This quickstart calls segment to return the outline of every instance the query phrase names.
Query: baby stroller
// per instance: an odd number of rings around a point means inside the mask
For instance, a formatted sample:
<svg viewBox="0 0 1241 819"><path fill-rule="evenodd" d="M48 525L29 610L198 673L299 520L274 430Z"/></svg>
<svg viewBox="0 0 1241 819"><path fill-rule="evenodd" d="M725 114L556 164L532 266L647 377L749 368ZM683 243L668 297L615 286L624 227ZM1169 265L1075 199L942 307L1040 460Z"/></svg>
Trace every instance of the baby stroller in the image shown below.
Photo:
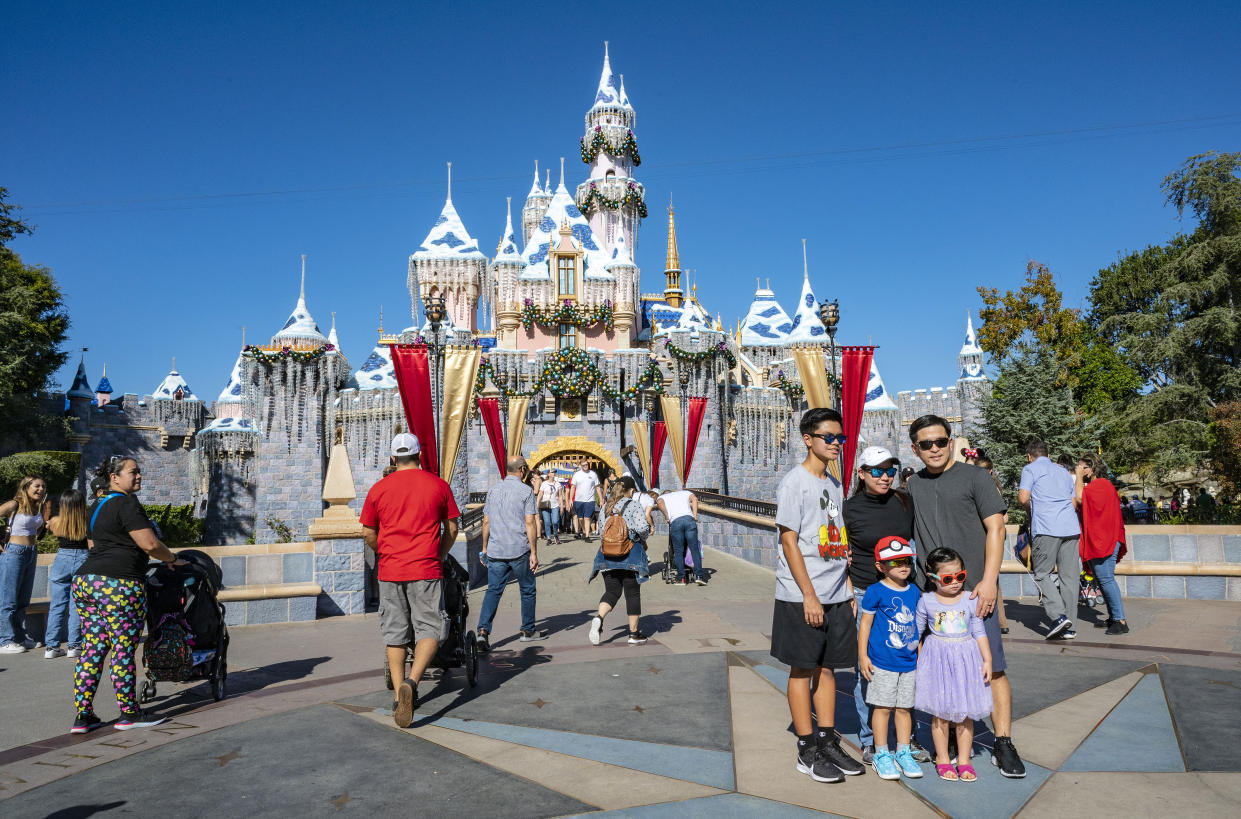
<svg viewBox="0 0 1241 819"><path fill-rule="evenodd" d="M213 700L220 701L226 694L228 633L224 607L216 598L222 582L222 572L208 555L195 549L178 552L177 558L188 565L171 567L161 564L148 570L146 582L147 600L147 638L144 643L143 662L147 679L140 684L139 701L146 702L156 697L158 681L177 682L208 680Z"/></svg>
<svg viewBox="0 0 1241 819"><path fill-rule="evenodd" d="M471 689L477 685L478 663L477 645L475 632L467 628L469 609L467 594L469 589L469 575L463 566L450 554L444 560L443 607L447 637L441 640L435 657L428 668L448 669L464 668L468 685ZM385 683L388 690L395 689L385 655L384 666ZM406 662L412 661L412 646L406 649Z"/></svg>

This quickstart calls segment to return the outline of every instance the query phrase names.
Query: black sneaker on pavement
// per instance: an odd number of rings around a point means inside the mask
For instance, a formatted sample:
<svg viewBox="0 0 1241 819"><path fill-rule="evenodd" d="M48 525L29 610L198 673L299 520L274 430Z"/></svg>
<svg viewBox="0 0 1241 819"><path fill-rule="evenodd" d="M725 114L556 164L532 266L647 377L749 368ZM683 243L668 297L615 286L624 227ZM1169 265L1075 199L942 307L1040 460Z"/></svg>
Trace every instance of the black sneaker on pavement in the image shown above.
<svg viewBox="0 0 1241 819"><path fill-rule="evenodd" d="M865 768L861 763L846 754L840 744L840 739L833 734L819 745L819 755L846 776L853 776L860 775L864 772Z"/></svg>
<svg viewBox="0 0 1241 819"><path fill-rule="evenodd" d="M798 772L808 775L816 781L827 783L838 783L844 780L844 774L824 756L821 750L811 745L798 754L796 768Z"/></svg>
<svg viewBox="0 0 1241 819"><path fill-rule="evenodd" d="M871 744L862 746L862 763L869 766L873 761L875 750L875 746Z"/></svg>
<svg viewBox="0 0 1241 819"><path fill-rule="evenodd" d="M1067 640L1072 640L1077 638L1077 634L1075 630L1070 629L1061 635L1060 639Z"/></svg>
<svg viewBox="0 0 1241 819"><path fill-rule="evenodd" d="M479 631L476 636L476 646L478 653L483 654L488 653L491 649L489 638L487 632Z"/></svg>
<svg viewBox="0 0 1241 819"><path fill-rule="evenodd" d="M637 631L630 631L627 643L630 645L639 645L643 644L648 640L648 636L639 630Z"/></svg>
<svg viewBox="0 0 1241 819"><path fill-rule="evenodd" d="M79 714L72 725L70 732L72 734L84 734L89 732L102 725L102 720L93 713Z"/></svg>
<svg viewBox="0 0 1241 819"><path fill-rule="evenodd" d="M548 632L543 629L536 629L529 631L521 630L519 640L521 642L532 642L546 637Z"/></svg>
<svg viewBox="0 0 1241 819"><path fill-rule="evenodd" d="M1129 634L1129 628L1126 623L1111 620L1105 634L1112 635Z"/></svg>
<svg viewBox="0 0 1241 819"><path fill-rule="evenodd" d="M412 680L407 678L401 682L397 692L396 706L393 711L394 721L398 728L406 729L412 724L414 711L416 707L417 693L416 685Z"/></svg>
<svg viewBox="0 0 1241 819"><path fill-rule="evenodd" d="M707 585L707 580L700 574L695 574L693 578L695 583L700 586L704 586Z"/></svg>
<svg viewBox="0 0 1241 819"><path fill-rule="evenodd" d="M1096 628L1110 628L1114 622L1111 618L1108 618L1104 620L1095 621L1092 625Z"/></svg>
<svg viewBox="0 0 1241 819"><path fill-rule="evenodd" d="M1061 616L1051 626L1046 636L1046 639L1054 639L1058 637L1064 632L1072 628L1072 623L1065 617Z"/></svg>
<svg viewBox="0 0 1241 819"><path fill-rule="evenodd" d="M911 738L910 749L914 759L918 762L928 762L932 759L929 751L922 746L917 740Z"/></svg>
<svg viewBox="0 0 1241 819"><path fill-rule="evenodd" d="M1026 769L1015 748L1010 737L1004 736L995 738L995 742L991 758L993 763L1002 775L1008 778L1024 778L1026 774Z"/></svg>
<svg viewBox="0 0 1241 819"><path fill-rule="evenodd" d="M167 719L164 717L159 717L149 716L140 710L136 711L123 713L116 721L113 726L117 730L128 730L136 728L140 728L151 727L163 723Z"/></svg>

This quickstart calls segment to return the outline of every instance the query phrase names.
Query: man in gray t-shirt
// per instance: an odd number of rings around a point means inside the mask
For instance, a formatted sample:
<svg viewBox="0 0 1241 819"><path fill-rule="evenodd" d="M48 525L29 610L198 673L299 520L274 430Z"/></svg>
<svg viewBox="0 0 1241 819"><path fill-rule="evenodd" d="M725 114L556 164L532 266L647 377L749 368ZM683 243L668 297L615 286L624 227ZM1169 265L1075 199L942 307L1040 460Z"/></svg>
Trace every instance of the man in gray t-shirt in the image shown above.
<svg viewBox="0 0 1241 819"><path fill-rule="evenodd" d="M937 415L924 415L911 423L909 431L913 452L925 466L909 480L908 486L915 510L914 530L920 567L925 575L927 555L939 548L951 549L961 556L967 575L965 583L983 621L992 657L993 729L996 738L991 758L1004 777L1023 778L1027 772L1011 740L1011 687L1005 671L1006 665L996 607L1003 604L999 596L999 576L1005 537L1004 514L1007 507L988 471L962 462L955 462L950 423Z"/></svg>

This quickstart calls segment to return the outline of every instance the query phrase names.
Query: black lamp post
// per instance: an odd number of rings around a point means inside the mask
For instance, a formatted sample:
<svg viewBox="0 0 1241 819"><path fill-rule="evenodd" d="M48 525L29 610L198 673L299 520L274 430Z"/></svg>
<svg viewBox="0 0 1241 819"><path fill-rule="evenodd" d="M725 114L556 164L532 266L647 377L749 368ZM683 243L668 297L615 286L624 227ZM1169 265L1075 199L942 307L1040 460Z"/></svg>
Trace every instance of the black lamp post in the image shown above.
<svg viewBox="0 0 1241 819"><path fill-rule="evenodd" d="M832 389L833 406L838 409L840 404L839 396L835 336L839 322L839 314L838 299L829 301L823 301L820 305L818 311L819 318L824 325L829 337L829 341L833 380Z"/></svg>
<svg viewBox="0 0 1241 819"><path fill-rule="evenodd" d="M431 339L430 344L433 354L433 382L434 409L437 452L440 444L439 437L440 428L439 419L442 407L442 392L444 344L442 324L446 316L445 298L441 295L430 295L424 298L424 311L427 319L431 326Z"/></svg>

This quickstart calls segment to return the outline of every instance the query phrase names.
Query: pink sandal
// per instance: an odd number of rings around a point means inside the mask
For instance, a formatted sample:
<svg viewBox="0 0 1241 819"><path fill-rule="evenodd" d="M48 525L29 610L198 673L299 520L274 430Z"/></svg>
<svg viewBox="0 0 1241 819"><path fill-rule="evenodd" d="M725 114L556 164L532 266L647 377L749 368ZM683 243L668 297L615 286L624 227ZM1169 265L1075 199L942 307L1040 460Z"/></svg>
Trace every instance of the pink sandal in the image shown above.
<svg viewBox="0 0 1241 819"><path fill-rule="evenodd" d="M936 772L941 779L948 781L957 781L959 778L956 768L952 763L936 764Z"/></svg>
<svg viewBox="0 0 1241 819"><path fill-rule="evenodd" d="M973 782L977 780L977 775L975 769L969 764L962 764L958 766L959 780L965 782Z"/></svg>

